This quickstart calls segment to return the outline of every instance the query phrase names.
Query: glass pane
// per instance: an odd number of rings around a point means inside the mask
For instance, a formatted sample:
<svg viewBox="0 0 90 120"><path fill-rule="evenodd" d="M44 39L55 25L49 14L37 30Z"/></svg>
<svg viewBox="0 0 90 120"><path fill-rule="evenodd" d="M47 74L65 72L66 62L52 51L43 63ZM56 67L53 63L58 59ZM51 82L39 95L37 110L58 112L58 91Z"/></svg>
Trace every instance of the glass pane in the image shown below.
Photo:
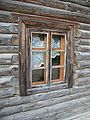
<svg viewBox="0 0 90 120"><path fill-rule="evenodd" d="M53 68L52 71L52 80L59 79L60 79L59 75L60 77L60 68Z"/></svg>
<svg viewBox="0 0 90 120"><path fill-rule="evenodd" d="M60 39L61 39L60 35L52 35L52 48L60 48Z"/></svg>
<svg viewBox="0 0 90 120"><path fill-rule="evenodd" d="M46 60L44 60L45 52L32 52L32 68L37 67L43 67L45 63L44 61Z"/></svg>
<svg viewBox="0 0 90 120"><path fill-rule="evenodd" d="M52 51L52 66L56 65L60 65L60 52L56 51Z"/></svg>
<svg viewBox="0 0 90 120"><path fill-rule="evenodd" d="M45 46L45 40L47 37L47 35L46 34L36 33L32 33L32 48L44 48Z"/></svg>
<svg viewBox="0 0 90 120"><path fill-rule="evenodd" d="M38 69L36 70L32 70L32 82L37 82L44 81L44 70L42 69Z"/></svg>

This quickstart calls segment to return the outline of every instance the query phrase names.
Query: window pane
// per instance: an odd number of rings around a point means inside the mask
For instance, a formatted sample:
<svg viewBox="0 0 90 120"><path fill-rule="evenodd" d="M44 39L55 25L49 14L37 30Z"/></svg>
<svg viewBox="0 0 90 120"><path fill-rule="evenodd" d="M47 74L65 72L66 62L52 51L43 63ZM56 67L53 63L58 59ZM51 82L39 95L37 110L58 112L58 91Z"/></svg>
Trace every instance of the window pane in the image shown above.
<svg viewBox="0 0 90 120"><path fill-rule="evenodd" d="M55 65L60 65L60 52L56 51L52 51L52 63L53 67Z"/></svg>
<svg viewBox="0 0 90 120"><path fill-rule="evenodd" d="M45 40L47 37L47 35L46 34L36 33L32 33L32 48L44 48L45 46Z"/></svg>
<svg viewBox="0 0 90 120"><path fill-rule="evenodd" d="M44 52L32 52L32 68L37 67L43 67L45 63L44 57L46 53Z"/></svg>
<svg viewBox="0 0 90 120"><path fill-rule="evenodd" d="M52 48L60 48L60 39L61 39L60 35L52 35Z"/></svg>
<svg viewBox="0 0 90 120"><path fill-rule="evenodd" d="M52 80L59 79L60 77L60 68L53 68L52 71Z"/></svg>
<svg viewBox="0 0 90 120"><path fill-rule="evenodd" d="M44 81L44 70L42 69L38 69L36 70L32 70L32 82L37 82Z"/></svg>

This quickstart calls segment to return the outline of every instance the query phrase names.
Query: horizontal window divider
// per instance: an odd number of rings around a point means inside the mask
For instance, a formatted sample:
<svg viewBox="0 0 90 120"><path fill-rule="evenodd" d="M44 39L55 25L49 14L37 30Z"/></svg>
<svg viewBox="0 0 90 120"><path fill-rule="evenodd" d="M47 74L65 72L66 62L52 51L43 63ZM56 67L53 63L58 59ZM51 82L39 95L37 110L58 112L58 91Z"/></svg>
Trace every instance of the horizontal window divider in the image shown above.
<svg viewBox="0 0 90 120"><path fill-rule="evenodd" d="M66 66L60 66L56 65L58 66L52 66L52 68L64 68Z"/></svg>
<svg viewBox="0 0 90 120"><path fill-rule="evenodd" d="M52 51L56 51L65 52L65 50L56 49L52 49Z"/></svg>
<svg viewBox="0 0 90 120"><path fill-rule="evenodd" d="M46 49L39 49L35 50L37 49L32 49L32 53L34 50L36 52L41 51L42 52L46 52Z"/></svg>
<svg viewBox="0 0 90 120"><path fill-rule="evenodd" d="M46 69L46 67L34 67L36 68L32 68L32 70L41 69Z"/></svg>

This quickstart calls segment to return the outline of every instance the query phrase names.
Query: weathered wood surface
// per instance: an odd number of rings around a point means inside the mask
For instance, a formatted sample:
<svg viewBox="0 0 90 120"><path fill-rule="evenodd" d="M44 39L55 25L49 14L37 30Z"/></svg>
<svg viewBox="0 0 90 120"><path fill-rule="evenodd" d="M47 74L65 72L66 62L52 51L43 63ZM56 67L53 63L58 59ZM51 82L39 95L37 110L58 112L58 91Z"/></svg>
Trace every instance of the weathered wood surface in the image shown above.
<svg viewBox="0 0 90 120"><path fill-rule="evenodd" d="M15 64L19 64L19 58L18 54L0 54L0 65L5 65L3 64L10 65L8 64L12 65Z"/></svg>
<svg viewBox="0 0 90 120"><path fill-rule="evenodd" d="M85 77L87 78L78 78L76 82L75 81L75 85L80 86L86 84L90 84L90 77Z"/></svg>
<svg viewBox="0 0 90 120"><path fill-rule="evenodd" d="M54 0L50 1L50 0L47 1L43 0L30 0L32 1L28 0L17 0L21 2L31 3L44 6L55 8L61 9L73 12L80 12L86 14L88 14L90 11L89 7L82 6L80 3L80 5L67 1L63 2L65 1ZM81 3L82 3L82 2L81 1Z"/></svg>
<svg viewBox="0 0 90 120"><path fill-rule="evenodd" d="M90 46L84 45L78 45L76 48L77 51L80 52L90 52Z"/></svg>
<svg viewBox="0 0 90 120"><path fill-rule="evenodd" d="M53 1L49 0L48 1L42 0L18 0L16 1L24 2L31 3L39 5L41 5L54 8L63 9L65 10L66 9L66 5L65 2L57 0L51 0Z"/></svg>
<svg viewBox="0 0 90 120"><path fill-rule="evenodd" d="M61 1L68 2L75 3L79 5L86 6L90 7L90 1L85 1L87 0L83 1L85 0L63 0Z"/></svg>
<svg viewBox="0 0 90 120"><path fill-rule="evenodd" d="M0 65L0 76L5 76L12 75L19 76L18 65Z"/></svg>
<svg viewBox="0 0 90 120"><path fill-rule="evenodd" d="M75 74L74 79L81 78L83 78L90 77L90 68L86 68L86 69L75 70Z"/></svg>
<svg viewBox="0 0 90 120"><path fill-rule="evenodd" d="M6 12L4 11L0 13L0 16L2 16L0 19L0 21L9 21L7 20L15 22L16 21L17 23L17 16L20 16L21 12L22 14L26 14L30 15L28 14L43 16L56 18L69 20L71 21L82 22L86 23L90 23L89 18L90 20L90 16L85 14L86 15L81 14L81 13L66 11L61 10L53 8L42 6L37 5L33 4L23 3L24 2L9 1L4 1L0 3L0 5L3 7L0 7L0 10L12 11L10 13L9 11L6 15ZM19 13L14 13L17 12ZM5 15L4 13L5 12Z"/></svg>
<svg viewBox="0 0 90 120"><path fill-rule="evenodd" d="M86 69L84 68L90 68L90 60L83 60L85 61L81 60L83 61L78 61L78 69L84 69L82 68Z"/></svg>
<svg viewBox="0 0 90 120"><path fill-rule="evenodd" d="M79 29L75 31L75 37L85 39L90 39L90 31L85 30L81 30Z"/></svg>
<svg viewBox="0 0 90 120"><path fill-rule="evenodd" d="M4 88L0 88L0 99L6 97L10 97L14 95L14 88L12 87L8 87Z"/></svg>
<svg viewBox="0 0 90 120"><path fill-rule="evenodd" d="M61 98L67 96L72 95L76 95L74 94L79 93L83 92L81 93L88 91L86 90L90 91L90 85L85 85L83 86L78 87L74 88L76 87L69 89L63 89L63 88L60 90L53 91L46 93L48 92L37 94L32 95L25 97L18 97L20 96L16 97L12 97L4 99L0 99L0 107L2 108L10 106L16 106L22 104L24 104L32 102L37 102L47 100L49 99L60 98L63 100L65 100Z"/></svg>
<svg viewBox="0 0 90 120"><path fill-rule="evenodd" d="M90 53L88 52L77 52L76 54L76 58L79 60L90 60Z"/></svg>
<svg viewBox="0 0 90 120"><path fill-rule="evenodd" d="M5 23L1 22L0 25L0 33L10 33L10 34L14 33L14 34L18 33L18 24L10 23Z"/></svg>
<svg viewBox="0 0 90 120"><path fill-rule="evenodd" d="M18 46L19 45L18 42L19 44L18 40L19 42L18 34L1 34L0 32L0 47L1 45L3 46L7 45L5 46Z"/></svg>
<svg viewBox="0 0 90 120"><path fill-rule="evenodd" d="M74 38L75 42L75 46L81 45L85 45L90 46L90 39L86 39L78 38Z"/></svg>
<svg viewBox="0 0 90 120"><path fill-rule="evenodd" d="M88 7L83 6L75 4L70 2L66 2L67 7L67 11L76 12L76 13L80 13L88 15L89 14L90 16L90 8Z"/></svg>
<svg viewBox="0 0 90 120"><path fill-rule="evenodd" d="M19 93L17 92L19 88L18 89L19 85L19 78L14 76L0 76L0 90L2 87L4 91L4 88L8 88L9 89L11 87L15 88L14 89L14 94ZM16 88L17 88L17 89L16 90ZM3 93L2 92L2 94L3 94Z"/></svg>
<svg viewBox="0 0 90 120"><path fill-rule="evenodd" d="M90 24L78 23L80 24L79 29L84 30L90 31Z"/></svg>
<svg viewBox="0 0 90 120"><path fill-rule="evenodd" d="M26 59L27 61L26 54L26 39L27 41L26 36L26 27L24 23L23 23L21 19L19 19L19 29L20 27L19 36L19 70L20 78L19 76L20 85L19 83L20 87L20 95L23 96L27 95L27 75L26 77L27 73L26 75L27 70Z"/></svg>
<svg viewBox="0 0 90 120"><path fill-rule="evenodd" d="M63 97L59 98L61 97L49 99L44 101L33 102L29 103L16 106L11 107L13 106L5 108L0 111L0 115L2 116L6 116L11 115L17 113L29 111L33 112L32 111L32 110L39 109L46 107L48 107L54 105L62 103L61 104L63 103L61 102L67 102L68 100L68 102L73 99L74 100L78 98L78 99L84 96L86 96L90 95L90 91L86 91L86 92L74 94L73 96L73 94Z"/></svg>
<svg viewBox="0 0 90 120"><path fill-rule="evenodd" d="M18 49L19 50L18 46L0 46L0 53L18 53Z"/></svg>
<svg viewBox="0 0 90 120"><path fill-rule="evenodd" d="M3 118L1 118L5 120L6 118L8 119L13 118L13 117L18 119L23 118L27 116L29 118L27 119L31 118L30 116L32 116L31 120L34 119L36 119L38 115L39 120L41 118L45 120L46 119L46 115L45 115L46 113L48 118L49 116L51 120L51 115L52 117L53 119L57 118L55 116L59 116L57 117L58 119L60 118L60 119L66 116L67 119L67 113L68 114L72 114L71 113L73 107L73 113L77 113L80 112L80 114L82 109L82 112L85 107L85 105L87 109L90 109L90 107L87 107L90 100L90 96L89 98L90 93L90 89L88 89L88 92L86 88L82 90L81 91L82 87L80 90L80 92L78 88L74 88L74 92L73 89L69 92L71 93L66 95L68 96L59 97L50 97L52 95L50 94L52 94L56 92L50 93L48 94L47 93L40 95L39 95L36 97L35 95L31 97L32 96L30 96L22 98L21 97L11 98L12 99L8 98L7 100L2 100L1 103L2 105L6 104L7 106L11 104L11 106L12 107L7 107L2 109L0 115L2 116L9 115L15 113L20 113L9 117L8 116ZM46 96L48 95L48 96L51 98L47 98ZM22 104L22 102L23 100L24 104ZM17 106L18 103L21 104ZM14 103L16 103L16 107L15 105ZM86 104L87 102L87 106L86 106L85 102ZM63 117L63 113L65 114ZM35 98L33 101L34 96ZM10 100L11 102L11 103L9 102ZM13 103L14 106L12 106ZM26 114L24 113L25 111L26 113ZM74 94L72 93L75 92ZM41 113L42 110L42 115ZM85 98L84 96L85 94ZM48 112L47 110L48 108ZM70 113L69 112L70 109ZM26 116L24 116L25 114ZM68 116L69 117L71 115ZM57 96L57 93L56 94ZM45 100L44 98L45 97ZM30 99L31 98L31 101ZM26 112L27 111L29 112ZM78 112L75 112L76 111Z"/></svg>

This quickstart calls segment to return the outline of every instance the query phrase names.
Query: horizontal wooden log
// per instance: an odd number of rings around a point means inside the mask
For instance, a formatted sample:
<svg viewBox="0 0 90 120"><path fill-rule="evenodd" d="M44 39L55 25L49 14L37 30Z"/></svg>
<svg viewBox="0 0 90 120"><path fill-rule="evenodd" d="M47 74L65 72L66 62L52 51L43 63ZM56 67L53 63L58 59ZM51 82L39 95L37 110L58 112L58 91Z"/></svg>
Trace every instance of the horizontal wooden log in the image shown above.
<svg viewBox="0 0 90 120"><path fill-rule="evenodd" d="M19 41L18 34L0 34L0 45L6 45L10 46L13 45L11 46L16 45L18 46Z"/></svg>
<svg viewBox="0 0 90 120"><path fill-rule="evenodd" d="M82 0L63 0L61 1L67 2L76 3L76 4L85 6L90 7L90 2L85 0L86 1Z"/></svg>
<svg viewBox="0 0 90 120"><path fill-rule="evenodd" d="M88 24L80 23L80 25L79 29L84 30L90 31L90 24Z"/></svg>
<svg viewBox="0 0 90 120"><path fill-rule="evenodd" d="M19 94L19 77L11 76L0 76L0 88L4 88L3 89L5 88L14 87L14 94Z"/></svg>
<svg viewBox="0 0 90 120"><path fill-rule="evenodd" d="M13 87L13 76L0 76L0 88L11 87Z"/></svg>
<svg viewBox="0 0 90 120"><path fill-rule="evenodd" d="M77 60L90 60L90 53L88 52L77 52L76 55Z"/></svg>
<svg viewBox="0 0 90 120"><path fill-rule="evenodd" d="M85 69L75 70L74 79L81 78L83 78L90 77L90 68Z"/></svg>
<svg viewBox="0 0 90 120"><path fill-rule="evenodd" d="M16 33L14 34L18 33L18 24L12 23L6 23L0 22L0 33Z"/></svg>
<svg viewBox="0 0 90 120"><path fill-rule="evenodd" d="M79 52L90 52L90 46L84 45L78 45L75 49Z"/></svg>
<svg viewBox="0 0 90 120"><path fill-rule="evenodd" d="M14 88L13 87L9 87L7 88L0 88L0 98L10 97L14 95Z"/></svg>
<svg viewBox="0 0 90 120"><path fill-rule="evenodd" d="M78 61L78 68L81 69L86 68L90 68L90 60L86 60L84 61Z"/></svg>
<svg viewBox="0 0 90 120"><path fill-rule="evenodd" d="M18 46L0 46L0 53L18 53L18 48L19 50Z"/></svg>
<svg viewBox="0 0 90 120"><path fill-rule="evenodd" d="M18 0L16 1L24 2L31 3L39 5L43 5L44 6L56 8L61 9L65 9L66 7L66 6L65 2L57 0L51 0L53 1L49 0L48 1L42 0Z"/></svg>
<svg viewBox="0 0 90 120"><path fill-rule="evenodd" d="M32 113L32 110L38 109L51 106L53 105L60 104L60 103L63 104L65 104L61 102L65 102L68 101L68 102L73 99L74 100L78 98L83 97L85 94L85 96L90 95L90 93L89 92L85 92L83 93L79 93L71 95L64 97L55 98L49 99L44 101L34 102L29 103L16 106L15 106L4 108L0 111L0 114L3 116L8 115L6 116L11 115L17 113L28 111L31 111Z"/></svg>
<svg viewBox="0 0 90 120"><path fill-rule="evenodd" d="M47 0L49 1L41 0L16 0L19 1L30 3L42 5L50 7L54 7L60 9L64 9L68 6L65 7L65 2L69 2L74 3L78 5L88 6L88 3L82 0L83 1L79 0L76 1L72 0L61 0L63 1L55 0L51 0L53 1ZM58 5L57 6L57 4L58 4Z"/></svg>
<svg viewBox="0 0 90 120"><path fill-rule="evenodd" d="M83 30L79 30L79 29L75 31L75 37L85 39L90 39L90 31Z"/></svg>
<svg viewBox="0 0 90 120"><path fill-rule="evenodd" d="M0 54L0 65L7 64L8 65L9 64L13 65L14 64L19 64L19 58L18 54Z"/></svg>
<svg viewBox="0 0 90 120"><path fill-rule="evenodd" d="M48 84L43 86L44 87L37 86L33 86L32 89L28 89L27 92L30 94L37 94L45 92L53 91L57 90L61 90L68 87L67 84L68 83L61 83L59 84L55 85L57 84L52 84L49 86Z"/></svg>
<svg viewBox="0 0 90 120"><path fill-rule="evenodd" d="M76 3L67 2L67 9L68 11L80 13L88 15L89 13L90 15L90 8L88 7L83 6L75 4Z"/></svg>
<svg viewBox="0 0 90 120"><path fill-rule="evenodd" d="M0 65L0 75L3 76L11 76L9 75L19 76L19 72L18 67L20 66L16 65Z"/></svg>
<svg viewBox="0 0 90 120"><path fill-rule="evenodd" d="M74 46L77 47L79 45L85 45L90 46L90 39L86 39L78 38L74 38Z"/></svg>
<svg viewBox="0 0 90 120"><path fill-rule="evenodd" d="M0 6L0 10L4 10L6 11L2 12L0 14L0 21L5 21L3 22L7 21L16 22L18 21L18 17L20 17L20 14L18 14L19 13L25 14L30 15L28 14L43 16L47 17L51 17L55 18L68 20L73 21L79 22L90 23L89 18L90 20L90 16L88 15L84 15L80 13L71 12L57 9L43 6L36 5L34 4L30 4L22 2L14 1L1 1L0 4L1 8ZM9 12L8 13L7 15L6 12L7 11L12 11L11 12L11 13ZM19 12L16 14L18 15L14 15L17 13L12 13L14 12ZM5 17L6 15L6 19ZM5 12L5 15L4 13ZM25 15L24 16L25 18Z"/></svg>
<svg viewBox="0 0 90 120"><path fill-rule="evenodd" d="M75 81L75 85L79 86L87 84L90 84L90 77L85 77L87 78L79 78Z"/></svg>
<svg viewBox="0 0 90 120"><path fill-rule="evenodd" d="M10 116L8 116L2 115L6 117L1 118L3 119L1 120L8 120L15 119L19 120L21 119L25 119L29 120L27 119L36 120L34 119L41 120L39 119L44 120L46 120L47 117L47 120L53 119L52 120L58 119L62 119L62 120L66 118L66 120L68 119L68 117L72 116L70 115L74 116L78 114L80 114L90 110L90 96L89 97L88 95L90 95L88 91L88 94L87 95L87 96L74 100L73 98L73 100L61 103L53 104L53 105L51 104L55 102L55 100L50 101L51 106L50 104L49 106L49 101L45 102L46 106L47 105L46 107L42 107L39 109L39 105L38 106L36 102L36 105L37 109L30 111L24 112L24 107L26 106L18 106L11 108L10 107L6 109L6 111L4 110L2 110L2 113L6 113L6 115L10 114L9 113L9 112L7 114L7 111L10 111L11 113L12 114L14 113L12 112L16 112L16 111L20 113L16 114ZM44 103L44 102L41 103L40 101L41 104L40 105L43 106L44 106ZM56 98L56 99L58 102L60 101ZM33 108L35 105L34 103ZM27 106L28 107L30 104ZM14 109L16 108L17 110ZM64 116L63 114L64 112Z"/></svg>

